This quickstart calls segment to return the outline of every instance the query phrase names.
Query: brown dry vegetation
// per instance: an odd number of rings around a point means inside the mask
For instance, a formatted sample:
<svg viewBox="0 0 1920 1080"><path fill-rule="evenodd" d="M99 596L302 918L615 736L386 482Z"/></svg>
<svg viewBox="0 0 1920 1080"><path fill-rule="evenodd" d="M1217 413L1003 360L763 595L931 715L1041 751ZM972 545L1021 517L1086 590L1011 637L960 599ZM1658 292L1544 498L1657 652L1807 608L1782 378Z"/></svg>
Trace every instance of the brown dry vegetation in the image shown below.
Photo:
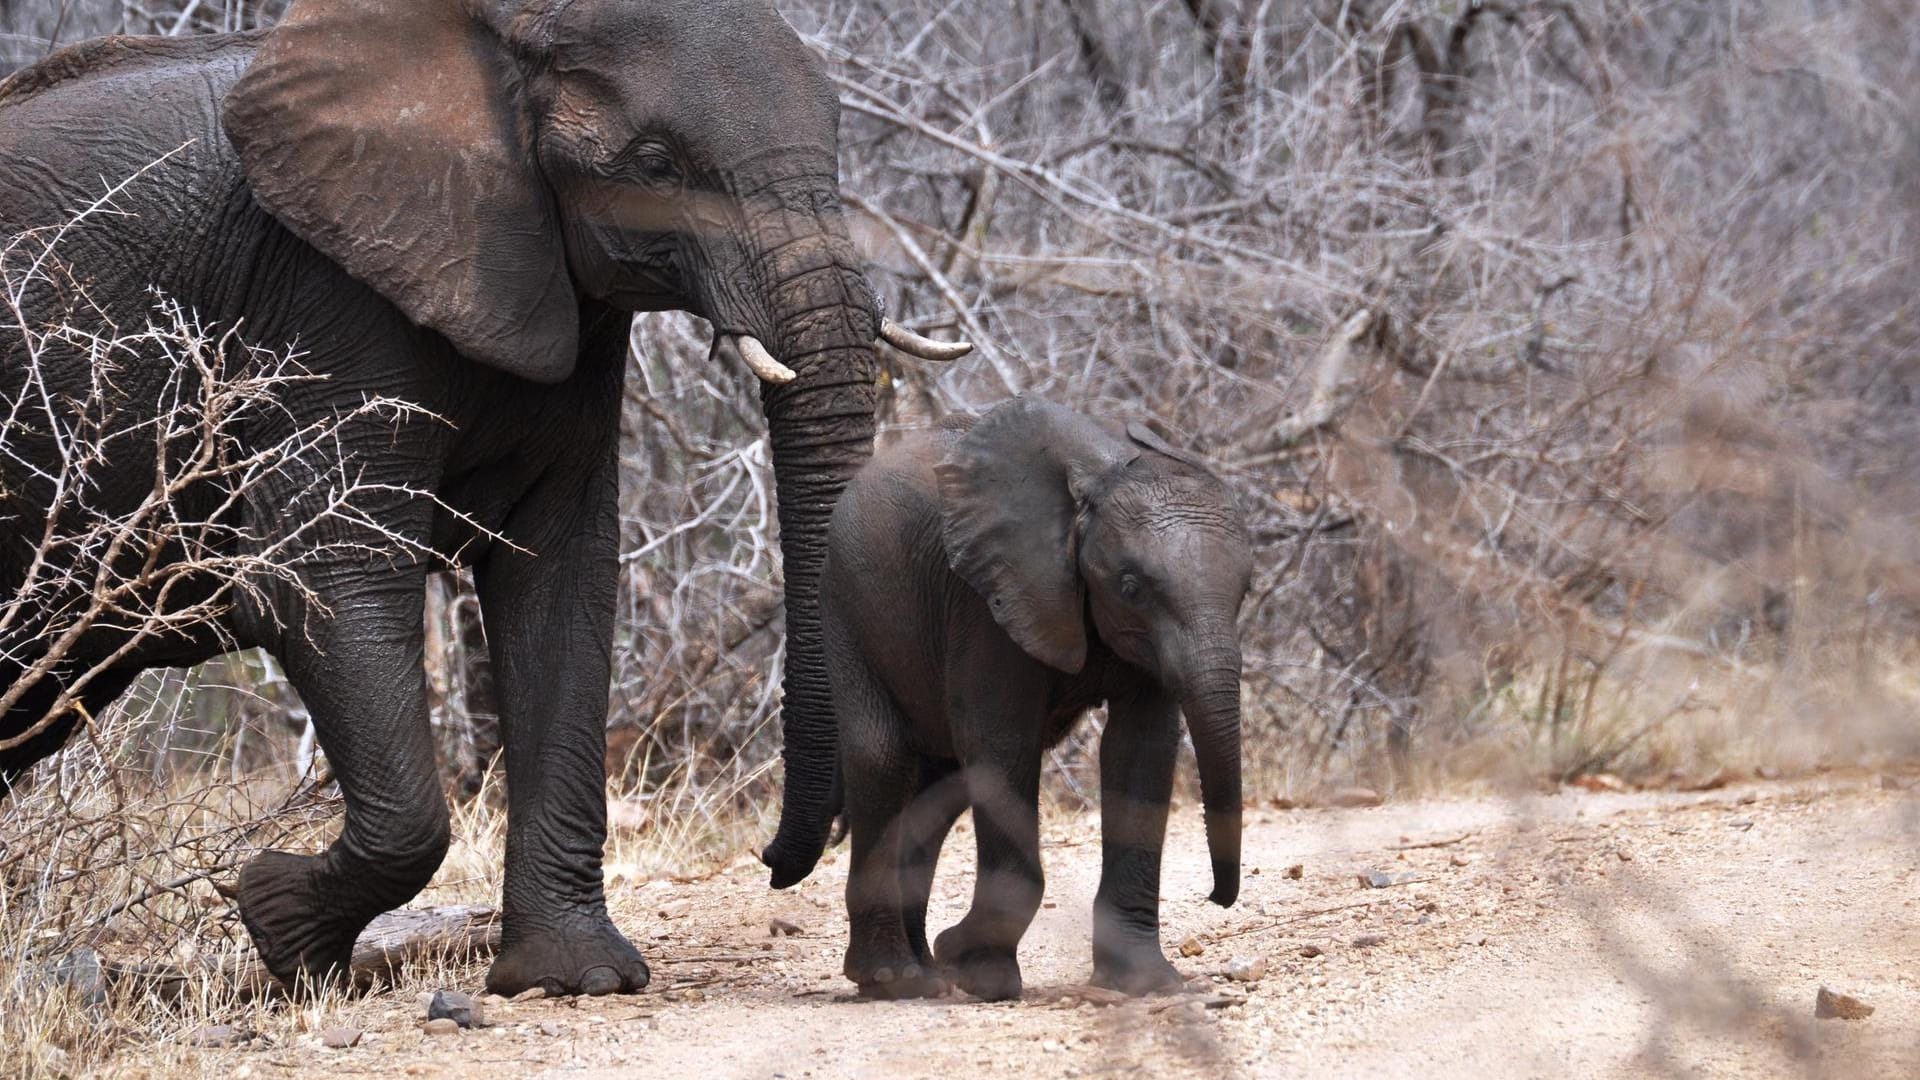
<svg viewBox="0 0 1920 1080"><path fill-rule="evenodd" d="M1920 751L1915 615L1920 614L1920 363L1913 297L1920 293L1920 27L1895 0L1166 0L792 1L781 6L829 60L844 102L844 187L890 311L904 323L976 340L980 353L947 371L900 365L886 374L883 430L907 430L1023 392L1156 421L1208 456L1239 493L1263 552L1244 622L1251 790L1264 800L1361 780L1398 794L1431 787L1520 788L1597 772L1653 783L1721 768L1886 760ZM777 778L779 589L769 465L746 376L706 364L705 327L683 316L637 320L624 456L622 594L608 766L626 818L612 862L636 879L730 857L764 832ZM320 842L330 825L302 713L271 664L257 655L149 679L0 816L0 1047L0 1073L12 1072L49 1040L87 1061L141 1029L232 1009L209 984L195 1012L148 1000L104 1023L44 986L42 959L81 942L188 960L241 946L216 884L259 845ZM471 591L450 577L433 589L430 671L448 778L468 841L443 872L436 896L488 899L495 861L490 695ZM201 32L270 23L280 3L0 0L0 73L63 41L111 30ZM1093 723L1055 754L1062 803L1091 805Z"/></svg>

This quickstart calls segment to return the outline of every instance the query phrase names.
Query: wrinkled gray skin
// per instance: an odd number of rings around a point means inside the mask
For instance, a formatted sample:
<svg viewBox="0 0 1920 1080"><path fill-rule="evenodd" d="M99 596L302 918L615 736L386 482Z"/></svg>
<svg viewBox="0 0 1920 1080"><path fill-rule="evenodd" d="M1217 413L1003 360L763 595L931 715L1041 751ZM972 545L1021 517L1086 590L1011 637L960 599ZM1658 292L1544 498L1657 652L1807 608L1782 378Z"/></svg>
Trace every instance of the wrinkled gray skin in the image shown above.
<svg viewBox="0 0 1920 1080"><path fill-rule="evenodd" d="M847 489L830 524L821 599L853 856L847 894L851 931L844 972L869 996L935 996L953 979L967 992L992 1000L1019 996L1018 943L1042 899L1036 800L1043 756L1087 709L1105 703L1110 711L1100 750L1104 866L1094 911L1094 983L1132 994L1175 988L1181 979L1160 949L1158 910L1161 857L1182 711L1197 750L1217 904L1232 905L1238 892L1241 805L1239 612L1253 566L1248 532L1225 487L1196 462L1141 427L1094 420L1039 400L1017 398L970 426L916 435L876 456ZM972 807L978 840L978 876L970 911L929 950L924 922L938 848L959 813Z"/></svg>
<svg viewBox="0 0 1920 1080"><path fill-rule="evenodd" d="M604 733L617 562L615 445L630 311L686 309L721 333L754 335L799 378L762 389L777 475L787 598L785 697L790 794L824 800L833 772L831 719L814 596L831 504L871 448L878 311L844 226L837 186L837 100L822 66L765 0L544 0L493 7L480 0L304 0L270 33L179 39L102 39L59 54L0 87L0 235L50 223L184 144L115 201L132 216L97 217L69 238L61 252L118 325L142 325L156 285L215 325L243 324L250 342L297 343L320 382L300 385L286 404L302 423L382 394L422 404L446 420L370 420L347 430L342 446L365 482L394 488L373 511L386 527L474 568L499 686L510 801L502 948L487 977L491 990L605 993L644 987L648 967L607 917L602 887ZM197 663L232 643L272 650L303 698L347 800L344 829L323 855L266 853L243 868L238 906L268 967L287 983L336 977L368 920L416 895L449 847L449 818L435 773L422 664L423 560L326 555L303 571L325 611L275 587L266 606L242 604L220 630L153 641L81 695L97 713L144 667ZM23 461L0 461L0 589L16 588L52 496ZM311 514L319 491L257 490L233 522L259 542ZM153 464L135 439L106 472L100 505L129 507L146 491ZM0 760L0 789L67 738L73 716ZM0 331L0 393L17 394L26 362L20 334ZM54 688L45 683L0 724L3 739L45 716ZM90 372L74 353L49 357L54 388L84 386ZM137 402L161 366L148 359L119 376ZM82 642L81 661L103 657L119 642L101 632ZM422 491L514 546L490 540L449 510L400 490ZM188 513L210 506L211 492L182 494ZM285 433L264 420L252 435L263 445ZM767 852L778 872L791 837ZM342 526L325 540L367 540Z"/></svg>

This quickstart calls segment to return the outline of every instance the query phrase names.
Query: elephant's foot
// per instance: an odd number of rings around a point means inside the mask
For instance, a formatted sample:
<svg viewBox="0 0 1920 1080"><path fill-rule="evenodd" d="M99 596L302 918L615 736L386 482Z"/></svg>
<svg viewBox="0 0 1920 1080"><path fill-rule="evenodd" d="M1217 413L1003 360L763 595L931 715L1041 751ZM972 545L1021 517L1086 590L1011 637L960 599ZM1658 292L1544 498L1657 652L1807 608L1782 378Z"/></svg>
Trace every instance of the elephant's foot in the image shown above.
<svg viewBox="0 0 1920 1080"><path fill-rule="evenodd" d="M884 949L850 945L843 969L847 977L856 984L861 997L885 1000L940 997L952 988L932 964L918 957L909 949Z"/></svg>
<svg viewBox="0 0 1920 1080"><path fill-rule="evenodd" d="M344 978L350 967L351 953L358 935L370 918L343 917L341 898L324 888L321 857L269 851L247 862L239 875L238 908L243 922L269 972L297 997Z"/></svg>
<svg viewBox="0 0 1920 1080"><path fill-rule="evenodd" d="M1176 991L1184 988L1185 980L1170 962L1154 948L1127 952L1097 951L1090 985L1135 996Z"/></svg>
<svg viewBox="0 0 1920 1080"><path fill-rule="evenodd" d="M1015 947L976 944L966 935L964 922L940 934L935 943L935 953L942 967L962 990L974 997L989 1001L1017 1000L1022 995L1023 983Z"/></svg>
<svg viewBox="0 0 1920 1080"><path fill-rule="evenodd" d="M898 970L883 966L869 972L865 981L856 980L860 997L884 1000L897 1000L941 997L950 991L952 985L933 970L915 962L909 962Z"/></svg>
<svg viewBox="0 0 1920 1080"><path fill-rule="evenodd" d="M604 915L584 916L576 923L563 929L540 929L512 934L510 943L495 957L485 981L488 991L509 997L534 987L541 987L549 996L598 995L639 992L648 985L651 973L640 954Z"/></svg>

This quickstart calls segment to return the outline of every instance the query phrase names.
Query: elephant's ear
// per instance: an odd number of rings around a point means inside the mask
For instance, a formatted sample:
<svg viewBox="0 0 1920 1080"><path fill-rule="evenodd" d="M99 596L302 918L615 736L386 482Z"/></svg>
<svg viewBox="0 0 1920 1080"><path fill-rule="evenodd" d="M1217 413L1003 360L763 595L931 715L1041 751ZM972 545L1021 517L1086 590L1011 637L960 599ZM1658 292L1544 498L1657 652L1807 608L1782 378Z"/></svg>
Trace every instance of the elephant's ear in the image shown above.
<svg viewBox="0 0 1920 1080"><path fill-rule="evenodd" d="M511 89L519 83L507 41L475 0L298 0L228 95L224 120L256 199L292 231L398 306L414 322L444 334L464 355L541 383L561 381L571 373L577 352L578 312L554 203L535 166L528 124Z"/></svg>
<svg viewBox="0 0 1920 1080"><path fill-rule="evenodd" d="M1203 458L1189 451L1175 447L1167 441L1167 437L1149 421L1133 421L1126 425L1127 436L1136 444L1189 466L1211 474L1211 470Z"/></svg>
<svg viewBox="0 0 1920 1080"><path fill-rule="evenodd" d="M991 411L961 438L937 468L944 540L951 569L986 600L995 619L1024 651L1059 671L1078 672L1086 661L1084 590L1077 559L1078 520L1086 498L1102 479L1137 456L1137 451L1090 419L1037 398L1018 398Z"/></svg>

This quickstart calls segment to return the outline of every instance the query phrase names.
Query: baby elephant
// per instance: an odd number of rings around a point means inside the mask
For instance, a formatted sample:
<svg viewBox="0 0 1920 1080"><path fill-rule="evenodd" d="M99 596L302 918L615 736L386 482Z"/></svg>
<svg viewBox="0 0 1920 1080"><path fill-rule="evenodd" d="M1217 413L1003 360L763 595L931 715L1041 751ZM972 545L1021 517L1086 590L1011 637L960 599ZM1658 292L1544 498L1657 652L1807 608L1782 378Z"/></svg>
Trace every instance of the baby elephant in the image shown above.
<svg viewBox="0 0 1920 1080"><path fill-rule="evenodd" d="M1015 951L1043 896L1038 841L1038 788L1043 756L1087 709L1106 703L1110 715L1100 750L1104 863L1093 916L1094 984L1134 994L1176 988L1183 982L1159 945L1159 869L1183 711L1198 754L1216 904L1231 906L1238 893L1241 817L1239 609L1248 590L1252 561L1248 530L1220 480L1142 426L1097 420L1037 399L1006 402L976 422L916 436L876 456L847 488L832 517L821 604L852 849L846 974L869 997L933 996L946 991L948 977L981 999L1017 998L1023 986ZM969 806L977 829L978 873L970 912L929 950L924 920L935 863L944 835Z"/></svg>

